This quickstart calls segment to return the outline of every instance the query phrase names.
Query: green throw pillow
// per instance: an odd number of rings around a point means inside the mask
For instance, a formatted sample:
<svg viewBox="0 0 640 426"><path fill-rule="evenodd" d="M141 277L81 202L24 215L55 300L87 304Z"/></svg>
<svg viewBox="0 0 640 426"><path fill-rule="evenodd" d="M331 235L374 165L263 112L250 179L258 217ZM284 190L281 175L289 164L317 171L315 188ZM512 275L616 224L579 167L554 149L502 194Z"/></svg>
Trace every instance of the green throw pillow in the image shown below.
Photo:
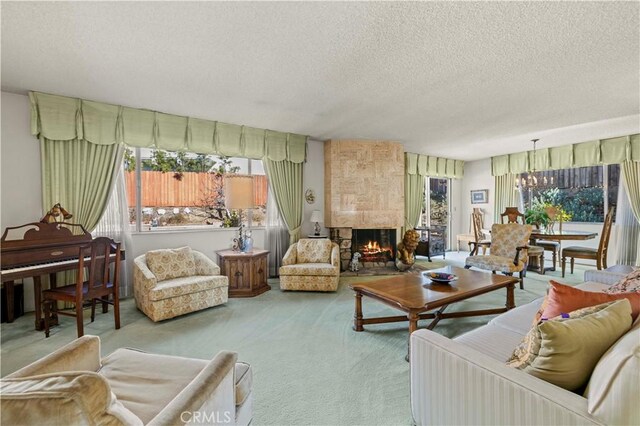
<svg viewBox="0 0 640 426"><path fill-rule="evenodd" d="M544 321L530 330L507 363L509 366L520 369L534 376L568 390L577 390L586 384L599 359L631 326L631 306L627 298L616 301L581 309Z"/></svg>

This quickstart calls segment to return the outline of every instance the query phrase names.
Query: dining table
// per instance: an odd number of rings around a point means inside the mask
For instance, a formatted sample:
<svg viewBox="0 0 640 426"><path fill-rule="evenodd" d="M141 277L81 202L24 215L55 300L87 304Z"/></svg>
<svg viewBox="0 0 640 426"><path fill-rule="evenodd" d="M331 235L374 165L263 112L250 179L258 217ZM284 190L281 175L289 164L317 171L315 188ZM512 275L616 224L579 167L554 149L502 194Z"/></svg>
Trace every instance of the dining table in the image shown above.
<svg viewBox="0 0 640 426"><path fill-rule="evenodd" d="M554 230L534 229L531 234L530 239L530 245L536 245L537 240L556 241L562 243L562 241L575 240L581 241L585 240L594 239L598 234L597 232L587 231L583 231L566 229ZM555 271L556 267L555 263L551 268L545 268L545 271ZM562 253L558 253L559 257Z"/></svg>

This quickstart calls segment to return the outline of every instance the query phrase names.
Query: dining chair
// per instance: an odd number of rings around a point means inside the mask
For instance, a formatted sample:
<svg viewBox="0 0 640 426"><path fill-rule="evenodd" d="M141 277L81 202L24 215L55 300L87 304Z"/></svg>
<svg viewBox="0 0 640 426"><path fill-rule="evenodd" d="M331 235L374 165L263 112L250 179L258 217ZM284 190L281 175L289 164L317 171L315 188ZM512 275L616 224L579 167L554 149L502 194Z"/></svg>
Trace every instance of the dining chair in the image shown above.
<svg viewBox="0 0 640 426"><path fill-rule="evenodd" d="M472 247L470 255L472 256L478 253L480 248L482 248L482 255L486 254L486 250L490 247L491 243L491 239L487 239L483 229L483 225L482 214L478 212L474 212L472 215L472 221L474 234L474 240L469 244L473 246Z"/></svg>
<svg viewBox="0 0 640 426"><path fill-rule="evenodd" d="M575 258L591 260L595 260L596 264L597 270L607 269L607 254L610 235L611 231L614 212L615 208L611 208L606 215L602 229L600 241L597 249L595 248L576 246L572 246L562 249L562 278L565 274L566 258L569 257L570 261L571 275L574 271L574 264Z"/></svg>
<svg viewBox="0 0 640 426"><path fill-rule="evenodd" d="M107 304L113 304L114 310L115 329L120 329L118 278L120 270L120 244L106 237L99 237L94 239L88 244L79 247L79 259L76 283L43 291L43 303L45 323L45 335L49 338L51 313L53 306L59 301L74 303L74 307L71 311L57 310L56 314L76 317L78 338L84 335L83 320L83 313L84 305L87 301L91 307L91 323L95 318L95 312L96 302L101 302L104 312L108 312ZM110 259L111 254L115 254L115 262L113 276L111 276Z"/></svg>
<svg viewBox="0 0 640 426"><path fill-rule="evenodd" d="M527 264L525 270L525 274L531 259L537 259L538 270L540 274L544 275L545 272L544 267L544 248L537 245L528 245L528 253ZM507 217L507 223L516 223L525 224L525 215L519 211L517 207L506 207L504 212L500 216L502 224Z"/></svg>

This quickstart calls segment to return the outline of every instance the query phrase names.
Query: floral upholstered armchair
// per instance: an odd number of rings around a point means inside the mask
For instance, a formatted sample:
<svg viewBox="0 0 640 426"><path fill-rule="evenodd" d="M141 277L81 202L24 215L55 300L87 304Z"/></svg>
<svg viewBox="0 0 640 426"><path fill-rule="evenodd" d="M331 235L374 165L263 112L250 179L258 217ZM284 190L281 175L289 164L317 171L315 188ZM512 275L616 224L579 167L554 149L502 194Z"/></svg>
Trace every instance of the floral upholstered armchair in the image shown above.
<svg viewBox="0 0 640 426"><path fill-rule="evenodd" d="M226 303L228 299L228 277L220 275L220 268L203 253L193 250L189 246L176 249L169 249L153 250L134 259L134 295L137 308L147 315L154 322L160 321Z"/></svg>
<svg viewBox="0 0 640 426"><path fill-rule="evenodd" d="M290 246L283 259L283 266L279 268L280 282L280 289L285 290L318 291L337 291L340 272L340 258L338 245L327 239L302 239Z"/></svg>
<svg viewBox="0 0 640 426"><path fill-rule="evenodd" d="M500 272L510 276L517 272L519 276L520 288L523 288L523 278L524 270L528 257L528 242L532 229L532 225L524 225L513 223L506 224L494 224L491 231L492 237L489 255L476 255L467 257L465 263L465 268L469 268L474 267L495 272Z"/></svg>

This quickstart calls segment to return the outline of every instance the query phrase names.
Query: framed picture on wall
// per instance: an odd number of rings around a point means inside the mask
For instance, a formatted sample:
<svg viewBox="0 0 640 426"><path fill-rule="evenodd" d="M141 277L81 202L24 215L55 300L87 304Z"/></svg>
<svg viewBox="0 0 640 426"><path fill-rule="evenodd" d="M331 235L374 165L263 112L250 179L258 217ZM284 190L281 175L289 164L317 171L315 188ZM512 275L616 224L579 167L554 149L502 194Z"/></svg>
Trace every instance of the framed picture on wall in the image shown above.
<svg viewBox="0 0 640 426"><path fill-rule="evenodd" d="M471 203L474 204L483 204L488 203L488 189L483 189L485 190L472 190L470 191L471 195Z"/></svg>

